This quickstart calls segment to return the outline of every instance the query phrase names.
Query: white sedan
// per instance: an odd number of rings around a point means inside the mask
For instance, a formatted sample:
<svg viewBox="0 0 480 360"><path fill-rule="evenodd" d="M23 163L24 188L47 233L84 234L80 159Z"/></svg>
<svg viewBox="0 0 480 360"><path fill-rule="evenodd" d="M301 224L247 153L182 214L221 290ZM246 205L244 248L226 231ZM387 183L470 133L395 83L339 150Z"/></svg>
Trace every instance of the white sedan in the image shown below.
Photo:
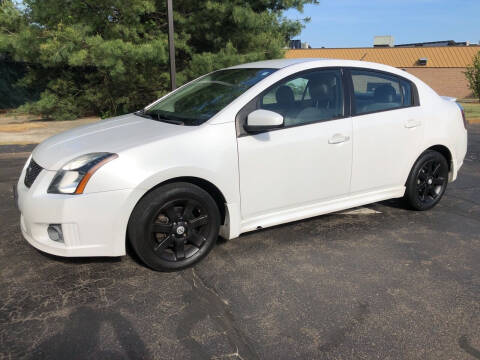
<svg viewBox="0 0 480 360"><path fill-rule="evenodd" d="M404 71L378 64L356 61L307 59L256 62L213 72L183 86L136 113L121 116L71 130L55 136L37 146L23 169L17 187L22 234L30 244L45 252L62 256L125 256L127 240L144 264L156 270L169 271L185 268L201 260L213 247L219 235L230 240L245 232L392 198L404 198L407 205L416 210L428 210L439 202L449 182L454 181L466 155L467 131L462 109L451 99L442 98L423 82Z"/></svg>

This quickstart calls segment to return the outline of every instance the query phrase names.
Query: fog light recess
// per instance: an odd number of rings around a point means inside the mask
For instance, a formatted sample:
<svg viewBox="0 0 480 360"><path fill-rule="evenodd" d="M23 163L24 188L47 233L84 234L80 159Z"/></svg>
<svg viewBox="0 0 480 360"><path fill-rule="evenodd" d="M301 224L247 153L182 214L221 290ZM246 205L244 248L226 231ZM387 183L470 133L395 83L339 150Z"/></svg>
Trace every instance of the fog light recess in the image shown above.
<svg viewBox="0 0 480 360"><path fill-rule="evenodd" d="M48 228L47 229L48 235L50 239L51 240L57 242L64 243L64 241L62 229L61 224L49 224Z"/></svg>

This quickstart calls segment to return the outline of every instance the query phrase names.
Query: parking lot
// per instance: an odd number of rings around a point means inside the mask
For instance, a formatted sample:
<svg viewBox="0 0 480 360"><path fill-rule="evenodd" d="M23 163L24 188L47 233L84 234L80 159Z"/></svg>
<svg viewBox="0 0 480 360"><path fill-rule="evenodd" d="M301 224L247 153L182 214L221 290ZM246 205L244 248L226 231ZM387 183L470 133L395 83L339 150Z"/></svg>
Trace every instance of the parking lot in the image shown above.
<svg viewBox="0 0 480 360"><path fill-rule="evenodd" d="M480 124L470 127L469 150L457 182L450 185L440 205L428 213L408 211L396 200L370 205L357 211L328 215L250 233L228 242L221 240L209 256L195 268L175 273L156 273L141 265L132 254L122 258L65 259L44 254L31 247L20 235L19 214L12 199L11 185L15 182L32 146L2 146L0 152L0 359L40 358L64 359L461 359L480 359Z"/></svg>

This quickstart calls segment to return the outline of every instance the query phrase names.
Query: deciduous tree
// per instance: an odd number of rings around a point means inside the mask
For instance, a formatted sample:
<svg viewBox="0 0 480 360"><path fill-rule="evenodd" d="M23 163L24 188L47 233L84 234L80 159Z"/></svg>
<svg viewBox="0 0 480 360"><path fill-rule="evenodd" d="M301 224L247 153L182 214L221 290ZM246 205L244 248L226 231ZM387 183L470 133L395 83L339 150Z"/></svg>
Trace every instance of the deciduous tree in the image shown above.
<svg viewBox="0 0 480 360"><path fill-rule="evenodd" d="M478 98L480 101L480 52L474 57L473 62L473 64L467 68L467 70L465 74L469 83L469 87L473 92L474 96Z"/></svg>

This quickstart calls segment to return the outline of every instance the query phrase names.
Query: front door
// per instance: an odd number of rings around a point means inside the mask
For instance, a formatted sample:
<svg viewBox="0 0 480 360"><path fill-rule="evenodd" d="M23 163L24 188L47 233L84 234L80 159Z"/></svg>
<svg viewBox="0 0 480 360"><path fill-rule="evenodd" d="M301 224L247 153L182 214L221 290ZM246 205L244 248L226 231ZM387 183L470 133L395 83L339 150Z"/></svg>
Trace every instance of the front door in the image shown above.
<svg viewBox="0 0 480 360"><path fill-rule="evenodd" d="M349 192L352 161L352 119L345 116L342 72L338 69L314 69L283 80L262 94L257 101L257 107L278 112L284 116L284 128L259 134L251 134L245 133L238 138L241 203L242 216L244 220L314 204L330 199L346 196Z"/></svg>

